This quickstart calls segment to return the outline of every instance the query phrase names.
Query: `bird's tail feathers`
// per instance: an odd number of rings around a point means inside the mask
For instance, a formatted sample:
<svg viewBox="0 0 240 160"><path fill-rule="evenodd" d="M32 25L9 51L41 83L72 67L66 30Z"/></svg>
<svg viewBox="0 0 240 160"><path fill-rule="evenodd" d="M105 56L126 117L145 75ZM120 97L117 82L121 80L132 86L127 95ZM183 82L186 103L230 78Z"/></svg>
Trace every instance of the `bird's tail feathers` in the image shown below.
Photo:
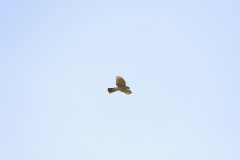
<svg viewBox="0 0 240 160"><path fill-rule="evenodd" d="M108 88L108 92L111 93L115 92L116 91L118 90L115 88Z"/></svg>

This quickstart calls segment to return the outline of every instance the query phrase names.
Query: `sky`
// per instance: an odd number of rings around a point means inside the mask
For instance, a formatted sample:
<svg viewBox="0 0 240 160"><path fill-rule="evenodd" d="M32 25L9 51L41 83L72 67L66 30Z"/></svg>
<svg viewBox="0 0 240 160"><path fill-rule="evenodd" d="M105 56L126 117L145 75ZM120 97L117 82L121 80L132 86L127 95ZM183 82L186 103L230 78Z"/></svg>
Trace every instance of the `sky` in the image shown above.
<svg viewBox="0 0 240 160"><path fill-rule="evenodd" d="M191 1L187 0L178 1L174 0L167 1L155 0L125 0L115 1L111 0L93 1L71 0L67 1L47 0L38 1L22 0L2 0L0 6L0 160L161 160L240 160L240 154L240 71L240 2L236 0ZM106 88L115 86L115 76L122 76L133 92L130 96L120 92L109 94Z"/></svg>

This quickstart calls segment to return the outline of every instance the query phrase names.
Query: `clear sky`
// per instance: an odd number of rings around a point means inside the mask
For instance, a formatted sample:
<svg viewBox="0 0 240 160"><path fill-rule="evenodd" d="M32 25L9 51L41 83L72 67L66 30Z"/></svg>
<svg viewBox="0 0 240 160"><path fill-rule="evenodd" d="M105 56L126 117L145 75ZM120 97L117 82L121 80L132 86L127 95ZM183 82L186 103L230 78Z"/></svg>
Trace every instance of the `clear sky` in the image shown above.
<svg viewBox="0 0 240 160"><path fill-rule="evenodd" d="M240 8L240 2L236 0L195 1L187 0L180 1L176 0L165 1L157 0L127 0L115 1L111 0L93 1L72 0L68 1L46 0L39 1L25 0L2 0L0 4L0 160L240 160L240 154ZM129 96L120 92L109 94L106 88L115 86L115 76L122 76L130 87L133 93Z"/></svg>

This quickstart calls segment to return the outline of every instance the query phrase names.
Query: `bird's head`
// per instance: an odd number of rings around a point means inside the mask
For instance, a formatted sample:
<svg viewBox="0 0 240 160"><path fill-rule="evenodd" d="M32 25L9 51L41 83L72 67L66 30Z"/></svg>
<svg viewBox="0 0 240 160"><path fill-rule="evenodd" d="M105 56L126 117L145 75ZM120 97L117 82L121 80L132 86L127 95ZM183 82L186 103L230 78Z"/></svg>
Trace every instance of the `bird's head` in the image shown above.
<svg viewBox="0 0 240 160"><path fill-rule="evenodd" d="M126 86L129 90L131 88L127 86Z"/></svg>

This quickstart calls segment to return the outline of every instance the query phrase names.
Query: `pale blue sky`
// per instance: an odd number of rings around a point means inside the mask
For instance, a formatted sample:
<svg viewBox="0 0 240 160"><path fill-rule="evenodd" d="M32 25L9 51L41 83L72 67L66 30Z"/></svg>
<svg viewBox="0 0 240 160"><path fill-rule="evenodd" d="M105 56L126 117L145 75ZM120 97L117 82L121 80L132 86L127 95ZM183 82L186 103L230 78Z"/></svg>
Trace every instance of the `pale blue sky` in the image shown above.
<svg viewBox="0 0 240 160"><path fill-rule="evenodd" d="M64 1L50 0L36 1L26 0L20 1L2 0L0 4L0 143L0 160L240 160L240 154L240 14L240 2L236 0L206 1L176 1L144 0L134 1L125 0L119 1ZM134 94L128 95L121 93L108 94L107 87L115 87L115 78L119 75L124 77Z"/></svg>

